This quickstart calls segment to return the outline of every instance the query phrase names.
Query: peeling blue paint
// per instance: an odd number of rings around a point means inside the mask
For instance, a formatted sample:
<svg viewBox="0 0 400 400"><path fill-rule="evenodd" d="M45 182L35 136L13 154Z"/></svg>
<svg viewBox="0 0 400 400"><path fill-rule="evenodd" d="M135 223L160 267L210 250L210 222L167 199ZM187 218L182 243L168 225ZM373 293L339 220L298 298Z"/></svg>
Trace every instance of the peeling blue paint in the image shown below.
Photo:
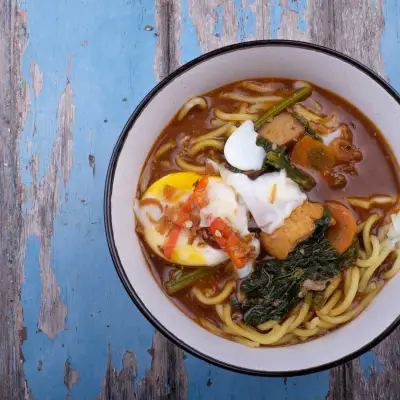
<svg viewBox="0 0 400 400"><path fill-rule="evenodd" d="M281 19L283 14L284 9L282 5L281 4L280 0L271 0L270 5L270 14L271 12L270 19L270 35L271 39L277 39L278 37L278 31L280 27L281 23Z"/></svg>
<svg viewBox="0 0 400 400"><path fill-rule="evenodd" d="M34 152L39 152L41 178L47 169L57 128L57 109L60 96L65 87L68 53L71 53L71 81L76 109L72 135L74 141L73 164L68 185L61 193L62 213L55 218L51 249L51 264L61 291L61 297L68 308L66 331L60 332L52 342L44 333L36 332L40 304L41 282L38 261L38 241L34 238L29 239L26 251L25 268L26 279L21 294L28 337L23 346L25 376L34 398L40 400L65 398L67 390L64 384L64 367L66 359L70 358L71 366L79 371L80 379L70 393L74 400L96 398L100 392L102 379L106 371L108 356L108 343L111 344L114 364L119 371L122 367L122 358L127 349L137 353L140 380L152 363L147 351L150 347L154 330L133 304L123 288L113 266L106 243L103 222L103 192L106 171L110 155L117 138L133 109L156 82L153 68L156 40L155 32L144 30L145 25L155 26L153 2L122 0L99 4L96 0L60 2L26 0L23 5L28 14L29 45L23 60L22 71L24 78L30 83L29 70L30 57L39 64L44 76L43 90L37 100L31 95L33 104L20 140L20 163L23 182L28 186L32 180L28 165ZM96 156L96 173L90 168L88 160L89 153ZM24 144L27 139L32 142L30 151ZM64 190L68 190L68 202L64 202ZM42 370L38 371L38 361L42 361ZM33 137L35 120L37 131Z"/></svg>
<svg viewBox="0 0 400 400"><path fill-rule="evenodd" d="M222 11L223 13L222 6L223 5L219 5L215 10L216 18L213 34L215 36L221 37L222 35L222 22L223 18Z"/></svg>
<svg viewBox="0 0 400 400"><path fill-rule="evenodd" d="M186 63L196 57L202 54L201 50L200 45L197 38L195 28L191 19L189 15L188 4L188 0L182 0L181 8L182 20L182 30L180 40L180 44L182 49L188 49L188 51L182 51L182 64Z"/></svg>
<svg viewBox="0 0 400 400"><path fill-rule="evenodd" d="M381 51L384 61L387 75L390 83L398 91L400 91L400 65L399 61L400 57L400 2L396 0L385 0L384 5L384 15L385 25L381 43Z"/></svg>
<svg viewBox="0 0 400 400"><path fill-rule="evenodd" d="M288 8L293 11L294 11L299 14L298 15L297 28L303 32L307 32L308 27L306 19L304 14L305 10L308 6L308 0L290 0L288 4Z"/></svg>
<svg viewBox="0 0 400 400"><path fill-rule="evenodd" d="M368 352L360 356L359 360L360 364L360 368L362 369L366 381L368 381L371 371L372 367L373 368L379 373L383 372L383 367L379 361L377 359L374 353L370 352Z"/></svg>
<svg viewBox="0 0 400 400"><path fill-rule="evenodd" d="M242 42L250 39L255 37L256 31L256 15L250 5L255 5L255 0L250 0L244 7L241 0L235 0L234 3L236 8L237 14L238 28L238 34L237 41Z"/></svg>

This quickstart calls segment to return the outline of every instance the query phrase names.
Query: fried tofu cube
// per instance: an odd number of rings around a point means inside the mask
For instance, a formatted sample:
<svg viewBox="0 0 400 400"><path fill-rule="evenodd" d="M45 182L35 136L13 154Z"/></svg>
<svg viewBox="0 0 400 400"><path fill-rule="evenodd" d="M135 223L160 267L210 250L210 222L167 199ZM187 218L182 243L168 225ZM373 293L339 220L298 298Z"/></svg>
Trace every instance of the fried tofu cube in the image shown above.
<svg viewBox="0 0 400 400"><path fill-rule="evenodd" d="M261 136L267 139L271 142L277 145L284 145L297 140L303 135L305 131L303 126L288 112L283 112L275 117L269 122L264 125L258 132Z"/></svg>
<svg viewBox="0 0 400 400"><path fill-rule="evenodd" d="M301 242L309 237L315 231L315 221L322 218L324 209L323 205L319 203L313 203L306 201L294 210L281 227L277 229L271 234L261 232L260 237L263 246L268 253L271 256L281 260L286 259L289 253Z"/></svg>

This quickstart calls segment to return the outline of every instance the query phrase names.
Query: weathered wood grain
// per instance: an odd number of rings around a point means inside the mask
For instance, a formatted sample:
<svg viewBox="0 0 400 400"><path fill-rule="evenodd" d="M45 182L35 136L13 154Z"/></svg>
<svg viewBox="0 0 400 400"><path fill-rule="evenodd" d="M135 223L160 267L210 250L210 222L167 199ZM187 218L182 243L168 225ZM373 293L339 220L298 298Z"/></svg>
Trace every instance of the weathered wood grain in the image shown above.
<svg viewBox="0 0 400 400"><path fill-rule="evenodd" d="M31 59L30 64L30 75L31 77L34 94L36 98L39 96L43 86L43 74L40 70L40 69L39 65L34 63L33 59Z"/></svg>
<svg viewBox="0 0 400 400"><path fill-rule="evenodd" d="M155 57L154 68L157 80L159 81L166 77L170 73L179 67L181 63L180 47L179 42L181 26L181 9L179 0L156 0L155 5L155 23L156 21L155 33L157 36L156 52Z"/></svg>
<svg viewBox="0 0 400 400"><path fill-rule="evenodd" d="M68 359L67 359L65 363L64 370L64 383L68 390L71 390L73 386L79 382L79 372L71 367L71 365Z"/></svg>
<svg viewBox="0 0 400 400"><path fill-rule="evenodd" d="M106 373L102 381L100 396L96 400L135 400L137 399L134 387L134 381L137 376L137 365L135 352L126 352L123 357L122 362L122 368L118 375L116 368L112 362L112 352L110 344L109 347L109 355Z"/></svg>
<svg viewBox="0 0 400 400"><path fill-rule="evenodd" d="M144 378L138 385L138 399L142 400L151 399L158 399L163 400L172 399L186 399L188 383L186 371L184 365L184 356L183 351L167 339L160 333L156 331L153 337L152 347L150 351L152 355L152 361L150 370L146 374Z"/></svg>
<svg viewBox="0 0 400 400"><path fill-rule="evenodd" d="M14 400L29 399L30 395L24 377L21 346L26 334L23 325L23 314L20 302L19 293L21 282L23 278L22 255L20 251L20 235L22 231L21 200L21 193L19 189L19 183L18 146L17 139L23 125L23 118L27 111L26 85L21 85L20 64L22 56L26 47L26 15L19 12L15 1L6 1L0 0L0 7L0 164L0 296L0 398Z"/></svg>
<svg viewBox="0 0 400 400"><path fill-rule="evenodd" d="M40 240L39 262L42 282L41 301L38 325L38 329L52 339L65 328L65 320L67 313L67 309L60 298L60 290L51 265L51 238L53 233L54 217L60 212L60 182L59 173L62 177L64 185L68 183L69 173L72 167L72 158L73 148L71 130L74 122L75 108L73 102L73 93L69 80L70 58L67 65L66 86L60 97L57 114L58 120L57 134L53 144L49 166L43 178L38 182L39 155L35 153L30 164L32 176L32 184L30 190L30 198L31 206L27 210L24 220L24 242L33 234Z"/></svg>
<svg viewBox="0 0 400 400"><path fill-rule="evenodd" d="M238 34L238 26L235 6L233 0L212 0L206 1L188 0L189 4L189 15L195 27L197 38L203 53L211 51L223 46L235 43L237 42ZM222 21L222 35L217 35L213 34L216 25L220 18ZM217 14L217 8L220 7L221 15Z"/></svg>

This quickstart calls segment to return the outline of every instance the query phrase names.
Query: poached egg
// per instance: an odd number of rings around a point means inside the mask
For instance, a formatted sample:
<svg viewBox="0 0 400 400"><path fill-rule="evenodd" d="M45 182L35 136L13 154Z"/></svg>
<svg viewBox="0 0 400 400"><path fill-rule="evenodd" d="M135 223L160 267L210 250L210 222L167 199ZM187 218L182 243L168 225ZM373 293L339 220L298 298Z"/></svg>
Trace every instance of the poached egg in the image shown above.
<svg viewBox="0 0 400 400"><path fill-rule="evenodd" d="M244 171L261 169L266 153L262 147L256 145L256 141L258 135L255 131L253 121L248 120L241 124L238 128L228 139L224 148L224 154L227 161L234 167Z"/></svg>
<svg viewBox="0 0 400 400"><path fill-rule="evenodd" d="M288 178L285 170L265 174L252 181L247 175L240 173L235 173L220 165L220 174L225 183L231 186L240 195L260 229L264 232L270 234L283 225L286 218L289 217L293 210L302 204L308 198L295 182Z"/></svg>

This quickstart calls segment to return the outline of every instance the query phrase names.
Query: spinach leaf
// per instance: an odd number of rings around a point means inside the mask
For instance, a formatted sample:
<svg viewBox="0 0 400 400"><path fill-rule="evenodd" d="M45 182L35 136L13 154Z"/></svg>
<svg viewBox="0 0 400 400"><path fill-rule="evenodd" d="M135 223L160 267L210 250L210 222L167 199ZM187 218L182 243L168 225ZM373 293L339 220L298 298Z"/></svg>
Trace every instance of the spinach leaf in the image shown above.
<svg viewBox="0 0 400 400"><path fill-rule="evenodd" d="M357 256L359 240L355 239L351 247L343 254L338 253L324 235L328 229L331 218L329 211L325 209L323 217L315 222L316 227L314 232L310 237L299 244L289 255L285 260L268 260L257 263L255 271L248 278L244 279L241 285L241 289L246 295L246 299L239 305L244 313L244 321L248 324L253 326L271 320L280 320L295 306L301 301L299 294L306 279L317 281L325 281L331 279L353 263Z"/></svg>

